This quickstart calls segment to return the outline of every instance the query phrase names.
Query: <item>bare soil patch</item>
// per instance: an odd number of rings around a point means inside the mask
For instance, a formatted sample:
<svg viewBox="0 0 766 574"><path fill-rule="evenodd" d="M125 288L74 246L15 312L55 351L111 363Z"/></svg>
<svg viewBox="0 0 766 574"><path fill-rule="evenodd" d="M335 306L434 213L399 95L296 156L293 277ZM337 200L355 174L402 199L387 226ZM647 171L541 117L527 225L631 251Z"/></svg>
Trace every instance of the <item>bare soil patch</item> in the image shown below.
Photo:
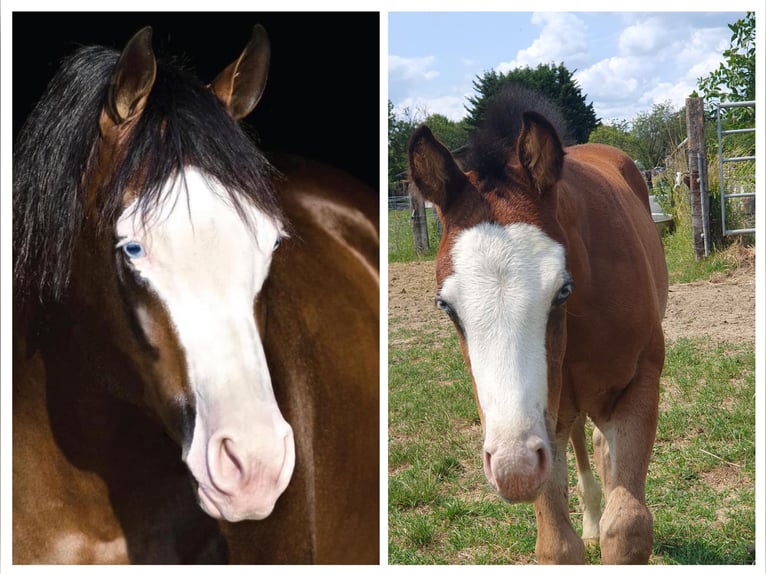
<svg viewBox="0 0 766 574"><path fill-rule="evenodd" d="M716 276L708 281L674 284L670 286L668 305L663 325L667 341L673 341L682 337L709 337L713 342L730 343L755 342L755 273L754 256L751 252L742 259L734 270L724 275ZM394 335L400 326L419 333L419 337L439 339L452 333L449 319L434 307L435 273L433 260L409 263L393 263L389 265L389 304L390 336ZM392 343L402 342L394 339Z"/></svg>

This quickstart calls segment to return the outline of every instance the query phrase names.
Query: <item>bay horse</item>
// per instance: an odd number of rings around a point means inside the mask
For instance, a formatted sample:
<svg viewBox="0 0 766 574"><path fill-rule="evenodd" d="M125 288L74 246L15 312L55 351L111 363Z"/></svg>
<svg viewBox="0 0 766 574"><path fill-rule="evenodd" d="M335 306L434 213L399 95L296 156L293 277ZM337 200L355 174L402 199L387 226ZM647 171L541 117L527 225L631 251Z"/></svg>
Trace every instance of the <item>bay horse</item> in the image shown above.
<svg viewBox="0 0 766 574"><path fill-rule="evenodd" d="M501 92L488 107L484 124L474 137L462 168L425 125L417 129L408 144L410 177L423 196L435 205L444 229L436 260L436 305L453 320L471 376L484 434L483 465L488 482L509 502L534 502L538 532L535 552L539 563L584 563L584 544L569 519L566 449L571 436L577 461L578 485L584 506L583 539L598 539L604 563L647 563L653 546L653 520L645 499L645 482L658 419L659 380L664 361L664 339L661 323L666 308L668 281L663 249L650 213L647 189L639 170L626 154L609 146L590 144L565 147L562 115L539 94L514 85ZM605 506L601 512L601 490L590 469L584 433L585 416L594 421L594 457L604 488Z"/></svg>
<svg viewBox="0 0 766 574"><path fill-rule="evenodd" d="M379 229L377 193L349 175L299 158L267 159L237 122L255 108L265 88L271 48L265 29L258 24L242 53L207 86L174 61L154 57L151 27L139 30L120 52L102 47L83 47L65 60L21 131L14 154L13 551L14 563L377 563L379 550Z"/></svg>

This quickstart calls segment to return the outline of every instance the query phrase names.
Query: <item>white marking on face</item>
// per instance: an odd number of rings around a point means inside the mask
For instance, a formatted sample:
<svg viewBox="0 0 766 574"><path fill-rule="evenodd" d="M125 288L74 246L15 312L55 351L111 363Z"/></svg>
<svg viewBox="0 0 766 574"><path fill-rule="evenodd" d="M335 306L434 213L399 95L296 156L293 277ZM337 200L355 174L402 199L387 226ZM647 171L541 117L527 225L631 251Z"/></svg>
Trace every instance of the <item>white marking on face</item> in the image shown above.
<svg viewBox="0 0 766 574"><path fill-rule="evenodd" d="M547 365L545 340L548 317L554 298L565 282L565 249L537 227L528 224L516 223L505 226L483 223L460 233L451 250L453 272L443 283L438 297L457 315L463 329L478 397L485 421L485 441L521 441L530 433L547 438L544 413L547 407Z"/></svg>
<svg viewBox="0 0 766 574"><path fill-rule="evenodd" d="M280 413L275 399L261 338L255 323L254 304L268 274L274 247L282 233L279 223L243 201L250 222L249 226L232 205L220 183L191 168L163 191L164 203L144 226L141 213L130 206L119 220L116 229L119 239L117 247L123 249L130 265L163 303L185 354L189 382L194 393L196 414L194 433L186 461L200 485L200 495L210 513L230 520L265 517L289 480L294 462L292 431ZM240 473L259 473L260 489L270 491L256 502L235 501L242 480ZM227 500L218 500L216 483L227 482ZM139 310L138 316L150 336L152 327Z"/></svg>

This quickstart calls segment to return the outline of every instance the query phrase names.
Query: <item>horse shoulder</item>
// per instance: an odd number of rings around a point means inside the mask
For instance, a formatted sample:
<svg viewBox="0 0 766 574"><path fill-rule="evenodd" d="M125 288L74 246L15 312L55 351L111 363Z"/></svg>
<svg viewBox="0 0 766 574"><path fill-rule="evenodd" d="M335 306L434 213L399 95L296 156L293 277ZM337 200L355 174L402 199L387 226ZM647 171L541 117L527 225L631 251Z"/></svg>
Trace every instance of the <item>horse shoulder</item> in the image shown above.
<svg viewBox="0 0 766 574"><path fill-rule="evenodd" d="M379 414L379 245L378 194L351 176L327 166L298 158L279 158L274 162L283 174L278 183L281 204L289 223L290 238L274 253L270 274L262 295L266 315L264 345L269 361L275 393L287 420L294 424L299 459L305 461L292 480L303 487L289 487L284 495L290 504L278 505L270 519L285 527L274 532L292 532L304 542L311 541L311 549L283 537L278 546L310 552L310 561L321 563L373 563L378 560ZM231 547L233 562L248 559L248 549L234 541ZM337 464L336 460L354 460L354 465ZM356 540L351 554L352 548L342 540Z"/></svg>
<svg viewBox="0 0 766 574"><path fill-rule="evenodd" d="M109 506L109 494L104 483L95 475L80 470L67 460L58 447L52 431L46 405L46 368L40 353L33 353L26 357L25 346L19 342L20 352L14 352L14 420L13 447L14 455L13 532L14 536L13 555L15 563L81 564L86 563L128 563L127 543Z"/></svg>
<svg viewBox="0 0 766 574"><path fill-rule="evenodd" d="M582 331L580 340L588 341L595 337L602 337L604 345L613 347L622 343L637 353L642 344L638 339L649 340L660 327L667 297L667 273L661 241L642 196L648 194L639 173L637 182L632 176L632 160L617 148L595 144L588 144L568 148L562 180L559 189L559 218L566 232L568 243L568 260L575 283L575 293L569 304L570 330ZM629 334L643 332L646 336L637 338Z"/></svg>

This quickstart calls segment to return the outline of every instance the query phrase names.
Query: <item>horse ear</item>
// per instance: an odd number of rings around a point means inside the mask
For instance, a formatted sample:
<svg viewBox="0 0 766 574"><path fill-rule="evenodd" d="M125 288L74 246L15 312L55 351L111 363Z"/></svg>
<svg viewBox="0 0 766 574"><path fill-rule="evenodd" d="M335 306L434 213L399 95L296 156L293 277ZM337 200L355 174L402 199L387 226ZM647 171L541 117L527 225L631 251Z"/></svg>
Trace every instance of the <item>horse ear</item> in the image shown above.
<svg viewBox="0 0 766 574"><path fill-rule="evenodd" d="M561 176L564 153L561 141L554 127L541 115L535 112L524 112L523 117L523 122L517 145L519 161L526 171L533 185L541 194L553 188Z"/></svg>
<svg viewBox="0 0 766 574"><path fill-rule="evenodd" d="M210 85L212 91L226 107L232 117L237 120L244 118L254 109L261 98L264 90L267 78L270 58L270 43L265 28L259 24L254 27L251 38L238 59L223 70Z"/></svg>
<svg viewBox="0 0 766 574"><path fill-rule="evenodd" d="M107 111L114 124L120 124L140 114L143 110L154 83L156 75L156 62L152 47L152 27L145 27L135 34L126 45L121 54L112 77L106 107Z"/></svg>
<svg viewBox="0 0 766 574"><path fill-rule="evenodd" d="M467 178L458 166L449 150L438 141L427 126L421 126L411 136L408 146L408 158L410 177L424 198L439 206L443 211L448 204L454 194L460 191L467 182Z"/></svg>

